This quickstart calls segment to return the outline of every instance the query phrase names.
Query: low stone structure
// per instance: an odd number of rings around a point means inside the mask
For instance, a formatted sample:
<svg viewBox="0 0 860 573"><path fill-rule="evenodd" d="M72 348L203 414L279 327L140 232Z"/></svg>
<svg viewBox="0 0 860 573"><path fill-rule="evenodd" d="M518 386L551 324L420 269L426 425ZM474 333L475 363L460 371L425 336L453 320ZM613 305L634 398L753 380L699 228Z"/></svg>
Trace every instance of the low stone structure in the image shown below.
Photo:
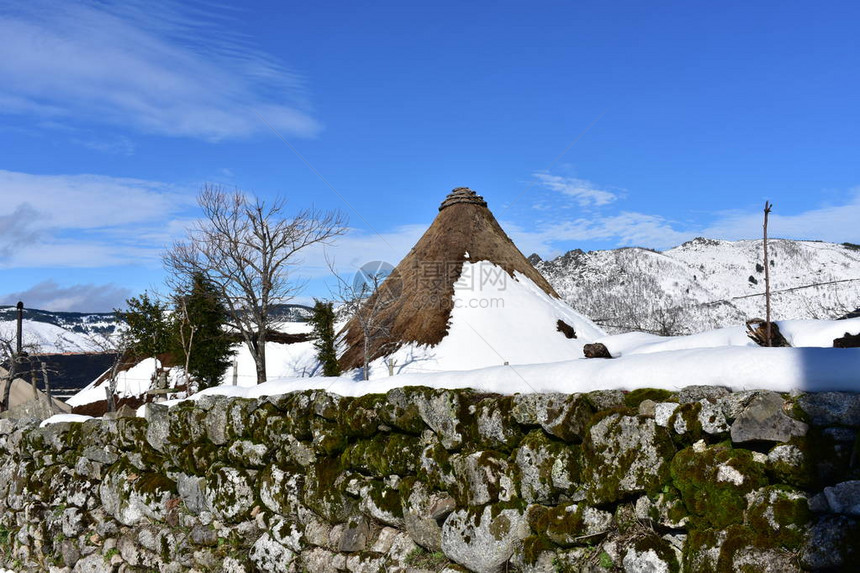
<svg viewBox="0 0 860 573"><path fill-rule="evenodd" d="M191 571L378 572L625 571L629 573L696 571L836 571L860 560L859 394L824 393L789 396L759 391L732 393L717 387L689 387L675 393L652 390L506 396L421 388L394 389L386 394L346 398L315 390L253 400L209 396L175 406L147 405L146 418L126 417L37 427L33 422L0 420L0 564L18 571L88 572Z"/></svg>

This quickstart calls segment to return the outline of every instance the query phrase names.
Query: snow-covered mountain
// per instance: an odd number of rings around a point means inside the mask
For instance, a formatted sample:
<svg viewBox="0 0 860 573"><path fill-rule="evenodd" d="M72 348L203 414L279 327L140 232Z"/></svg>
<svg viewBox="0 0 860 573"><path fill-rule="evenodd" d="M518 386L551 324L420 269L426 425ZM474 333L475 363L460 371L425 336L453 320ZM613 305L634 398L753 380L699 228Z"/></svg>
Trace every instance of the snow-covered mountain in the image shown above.
<svg viewBox="0 0 860 573"><path fill-rule="evenodd" d="M54 312L35 309L25 309L22 327L22 341L25 350L32 353L93 352L112 348L111 340L117 329L117 322L114 313L88 313ZM0 339L14 342L17 328L17 311L15 307L0 307Z"/></svg>
<svg viewBox="0 0 860 573"><path fill-rule="evenodd" d="M646 331L662 334L687 334L741 323L765 314L764 282L765 276L761 240L727 241L698 238L663 252L638 248L586 252L575 250L549 261L531 260L568 304L591 318L609 332ZM836 318L860 307L860 245L773 239L769 241L769 261L772 296L773 319Z"/></svg>
<svg viewBox="0 0 860 573"><path fill-rule="evenodd" d="M114 313L92 313L58 312L24 308L24 315L22 340L25 351L32 353L70 353L103 351L115 348L114 339L121 326ZM275 306L270 314L275 322L302 322L307 320L313 310L303 305L284 304ZM2 306L0 310L0 340L10 341L14 346L16 334L17 310L14 306Z"/></svg>

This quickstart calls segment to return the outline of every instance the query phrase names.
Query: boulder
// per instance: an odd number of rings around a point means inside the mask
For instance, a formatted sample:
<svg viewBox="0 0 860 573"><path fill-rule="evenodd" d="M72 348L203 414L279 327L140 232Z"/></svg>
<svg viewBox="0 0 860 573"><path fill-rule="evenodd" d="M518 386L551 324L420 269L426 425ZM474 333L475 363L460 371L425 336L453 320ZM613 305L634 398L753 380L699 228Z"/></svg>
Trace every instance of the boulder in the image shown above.
<svg viewBox="0 0 860 573"><path fill-rule="evenodd" d="M445 521L442 528L442 551L450 559L476 573L497 573L504 570L504 566L513 554L518 542L529 534L529 528L523 512L515 509L504 509L496 512L488 505L482 509L458 510L452 513Z"/></svg>
<svg viewBox="0 0 860 573"><path fill-rule="evenodd" d="M807 393L798 399L798 405L810 418L812 426L833 426L837 425L850 426L855 428L860 427L860 393L834 392Z"/></svg>
<svg viewBox="0 0 860 573"><path fill-rule="evenodd" d="M774 392L761 392L752 399L734 421L731 426L731 438L734 443L742 443L760 441L767 441L787 443L795 436L804 436L808 429L807 425L786 415L784 411L785 400L778 394Z"/></svg>
<svg viewBox="0 0 860 573"><path fill-rule="evenodd" d="M657 426L654 419L620 414L610 414L590 428L583 446L584 467L581 481L585 484L587 499L596 505L617 501L636 493L658 489L669 479L669 463L675 450L671 438L666 430Z"/></svg>
<svg viewBox="0 0 860 573"><path fill-rule="evenodd" d="M840 483L833 486L824 488L824 494L831 513L860 517L860 480L853 480Z"/></svg>

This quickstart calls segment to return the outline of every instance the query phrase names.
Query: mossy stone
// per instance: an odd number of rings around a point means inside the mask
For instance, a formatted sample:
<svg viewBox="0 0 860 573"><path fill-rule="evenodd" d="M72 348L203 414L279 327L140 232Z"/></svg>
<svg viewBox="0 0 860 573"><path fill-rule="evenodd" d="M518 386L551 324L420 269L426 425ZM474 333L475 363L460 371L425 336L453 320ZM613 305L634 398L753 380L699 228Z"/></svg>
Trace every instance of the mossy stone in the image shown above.
<svg viewBox="0 0 860 573"><path fill-rule="evenodd" d="M433 439L430 444L425 445L418 460L417 477L435 489L451 492L456 482L451 461L451 453L444 448L436 436L431 434Z"/></svg>
<svg viewBox="0 0 860 573"><path fill-rule="evenodd" d="M806 496L797 491L785 486L769 486L748 495L750 502L745 518L745 523L759 534L766 535L773 542L783 547L794 550L799 549L803 541L803 536L806 526L810 524L812 517Z"/></svg>
<svg viewBox="0 0 860 573"><path fill-rule="evenodd" d="M699 417L702 407L701 402L688 402L679 405L674 411L670 417L668 423L668 429L671 431L674 442L682 447L690 445L698 441L702 438L702 427Z"/></svg>
<svg viewBox="0 0 860 573"><path fill-rule="evenodd" d="M168 416L169 424L169 431L167 439L172 444L179 446L184 446L192 443L201 441L205 435L205 422L206 412L200 409L196 408L194 402L186 401L173 406L169 410Z"/></svg>
<svg viewBox="0 0 860 573"><path fill-rule="evenodd" d="M342 455L342 460L345 466L376 477L385 477L391 475L405 476L416 473L417 461L421 449L418 437L395 433L381 433L369 439L361 440L352 445L348 446Z"/></svg>
<svg viewBox="0 0 860 573"><path fill-rule="evenodd" d="M666 565L668 573L679 573L680 569L680 564L675 552L669 543L664 539L655 533L651 532L637 537L630 545L629 551L636 552L631 554L634 562L641 556L649 553L653 553L659 561ZM624 560L625 567L627 564L627 557Z"/></svg>
<svg viewBox="0 0 860 573"><path fill-rule="evenodd" d="M514 468L518 493L527 502L544 502L556 500L560 494L573 489L580 480L581 466L581 447L551 438L541 428L531 431L520 443L516 451L511 457Z"/></svg>
<svg viewBox="0 0 860 573"><path fill-rule="evenodd" d="M753 460L752 452L745 450L732 448L729 442L703 448L699 451L692 447L683 450L677 453L671 463L671 473L673 484L681 494L685 505L692 515L706 527L724 528L734 523L741 523L747 503L744 495L767 484L763 466Z"/></svg>
<svg viewBox="0 0 860 573"><path fill-rule="evenodd" d="M655 402L665 402L676 396L673 392L667 390L650 388L640 388L629 392L624 395L624 406L631 408L638 408L641 402L648 400Z"/></svg>
<svg viewBox="0 0 860 573"><path fill-rule="evenodd" d="M426 430L427 426L422 419L418 407L412 397L413 387L393 388L385 396L385 400L380 404L379 417L384 423L402 432L413 434L419 434Z"/></svg>
<svg viewBox="0 0 860 573"><path fill-rule="evenodd" d="M586 496L590 503L597 505L624 500L642 492L652 494L658 492L670 479L669 461L676 450L666 428L658 427L653 419L613 412L590 427L582 448L583 468L581 480L586 487Z"/></svg>
<svg viewBox="0 0 860 573"><path fill-rule="evenodd" d="M324 519L333 523L341 523L357 512L357 502L346 494L344 485L350 476L350 471L344 467L340 459L330 457L321 459L307 468L307 472L302 493L304 504Z"/></svg>
<svg viewBox="0 0 860 573"><path fill-rule="evenodd" d="M379 410L385 399L385 395L375 394L367 394L353 399L339 412L338 421L345 434L350 437L368 438L376 433L380 424Z"/></svg>
<svg viewBox="0 0 860 573"><path fill-rule="evenodd" d="M535 530L540 534L544 534L554 543L563 547L568 547L580 544L584 545L606 535L613 527L613 517L611 513L582 504L561 504L561 505L549 508L537 521Z"/></svg>
<svg viewBox="0 0 860 573"><path fill-rule="evenodd" d="M190 475L205 475L213 465L223 461L223 450L220 448L209 443L190 444L175 450L171 453L171 460L174 467Z"/></svg>
<svg viewBox="0 0 860 573"><path fill-rule="evenodd" d="M319 417L314 417L311 421L311 429L313 436L313 448L319 453L329 456L337 455L345 449L349 443L349 439L343 429L338 423Z"/></svg>

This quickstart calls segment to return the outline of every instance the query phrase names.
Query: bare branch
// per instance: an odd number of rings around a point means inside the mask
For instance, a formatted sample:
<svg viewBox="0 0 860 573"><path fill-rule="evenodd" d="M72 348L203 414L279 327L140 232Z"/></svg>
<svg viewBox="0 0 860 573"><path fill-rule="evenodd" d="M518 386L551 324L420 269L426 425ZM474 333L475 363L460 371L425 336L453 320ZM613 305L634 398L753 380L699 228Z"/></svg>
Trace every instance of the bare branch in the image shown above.
<svg viewBox="0 0 860 573"><path fill-rule="evenodd" d="M230 314L232 325L241 336L255 360L258 382L265 381L265 344L272 306L289 302L299 291L302 285L291 274L291 270L302 262L298 257L302 250L319 243L326 244L346 231L346 220L339 211L328 212L306 209L291 217L285 215L286 202L282 197L269 204L258 198L249 198L238 190L228 192L216 186L206 185L197 197L204 216L189 232L187 240L176 242L164 256L164 264L174 282L186 281L196 273L201 273L218 289Z"/></svg>

